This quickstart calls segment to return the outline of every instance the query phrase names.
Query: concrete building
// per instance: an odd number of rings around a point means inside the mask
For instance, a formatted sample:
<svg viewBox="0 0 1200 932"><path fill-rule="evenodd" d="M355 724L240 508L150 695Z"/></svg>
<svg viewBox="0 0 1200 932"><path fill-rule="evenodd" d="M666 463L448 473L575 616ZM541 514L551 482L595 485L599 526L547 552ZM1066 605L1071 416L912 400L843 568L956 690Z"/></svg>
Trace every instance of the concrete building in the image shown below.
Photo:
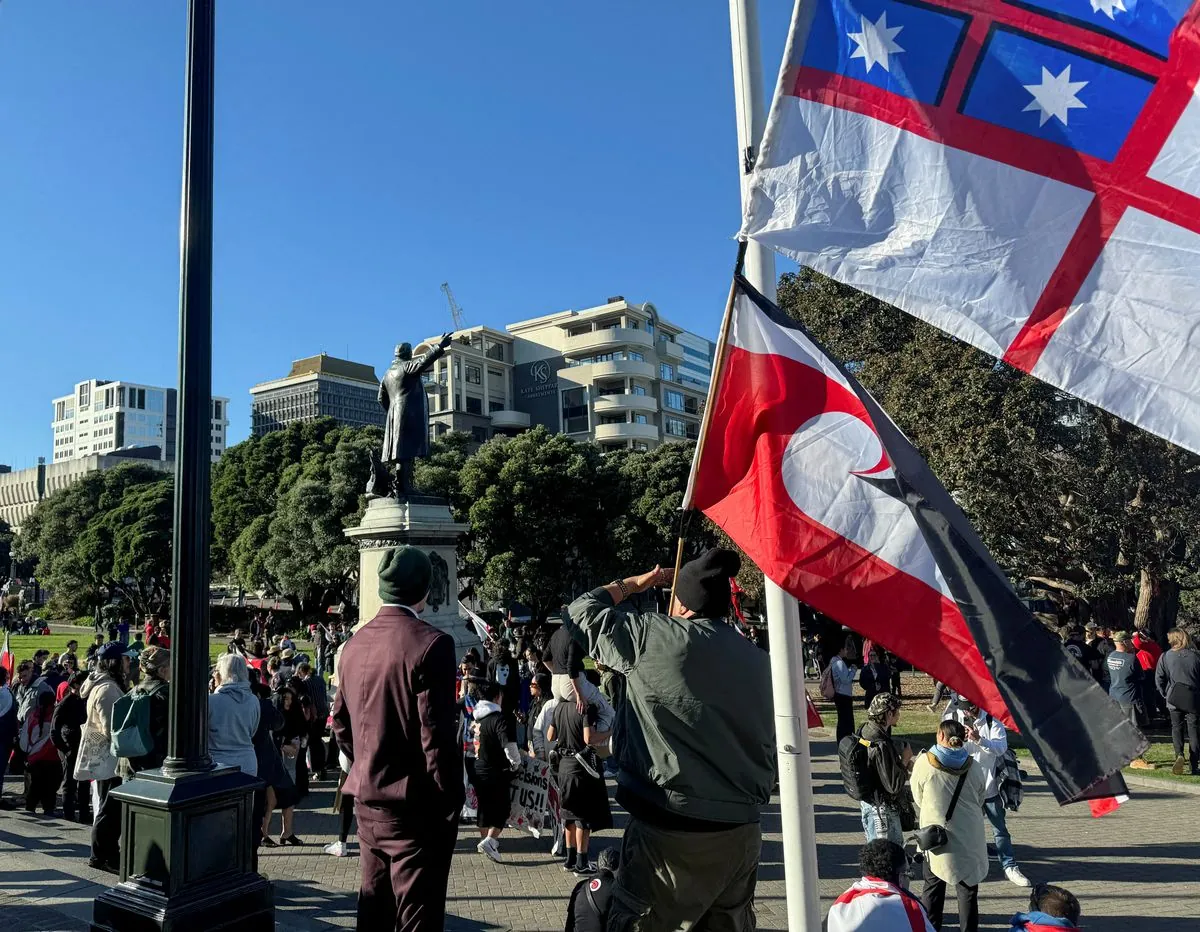
<svg viewBox="0 0 1200 932"><path fill-rule="evenodd" d="M431 439L452 430L462 431L472 435L472 445L482 444L496 433L511 434L530 427L530 415L513 408L513 336L487 327L480 326L454 333L452 341L446 352L423 377L429 401ZM436 349L438 338L431 338L414 347L414 356Z"/></svg>
<svg viewBox="0 0 1200 932"><path fill-rule="evenodd" d="M513 341L513 387L515 408L528 414L532 422L579 439L591 439L607 450L628 449L645 450L671 439L697 439L715 352L711 342L663 319L651 303L632 304L619 295L600 306L580 311L565 311L508 325Z"/></svg>
<svg viewBox="0 0 1200 932"><path fill-rule="evenodd" d="M92 379L76 384L73 394L52 400L53 462L57 464L89 456L103 456L127 449L156 447L161 461L172 462L175 456L176 438L176 390L129 382ZM227 447L228 399L219 397L212 399L211 460L216 463Z"/></svg>
<svg viewBox="0 0 1200 932"><path fill-rule="evenodd" d="M385 418L384 412L378 401L379 379L370 365L336 358L323 354L294 361L288 375L283 378L258 384L249 389L252 399L252 436L259 437L298 421L309 421L321 416L329 416L348 426L383 426Z"/></svg>
<svg viewBox="0 0 1200 932"><path fill-rule="evenodd" d="M112 469L130 463L140 463L169 473L174 465L163 459L158 447L148 446L128 449L108 455L92 454L48 464L40 457L38 466L12 472L8 467L0 466L0 519L19 531L22 524L33 512L40 501L68 487L90 473Z"/></svg>

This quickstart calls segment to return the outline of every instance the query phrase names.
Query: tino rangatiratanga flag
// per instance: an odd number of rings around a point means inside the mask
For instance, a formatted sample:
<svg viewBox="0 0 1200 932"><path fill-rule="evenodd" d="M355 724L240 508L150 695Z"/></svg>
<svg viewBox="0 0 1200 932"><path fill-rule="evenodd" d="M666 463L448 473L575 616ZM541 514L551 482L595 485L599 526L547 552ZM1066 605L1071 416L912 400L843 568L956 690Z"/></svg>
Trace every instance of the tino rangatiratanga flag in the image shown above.
<svg viewBox="0 0 1200 932"><path fill-rule="evenodd" d="M698 446L684 506L701 510L726 531L771 580L796 597L937 678L1022 733L1056 798L1063 803L1092 796L1102 786L1105 798L1125 793L1119 770L1145 750L1145 739L1096 681L1028 611L961 511L916 451L864 388L788 317L739 277L735 283L709 398L709 421Z"/></svg>
<svg viewBox="0 0 1200 932"><path fill-rule="evenodd" d="M798 0L785 62L754 173L742 233L844 283L860 288L1013 365L1194 451L1200 452L1200 156L1200 3L1184 0Z"/></svg>

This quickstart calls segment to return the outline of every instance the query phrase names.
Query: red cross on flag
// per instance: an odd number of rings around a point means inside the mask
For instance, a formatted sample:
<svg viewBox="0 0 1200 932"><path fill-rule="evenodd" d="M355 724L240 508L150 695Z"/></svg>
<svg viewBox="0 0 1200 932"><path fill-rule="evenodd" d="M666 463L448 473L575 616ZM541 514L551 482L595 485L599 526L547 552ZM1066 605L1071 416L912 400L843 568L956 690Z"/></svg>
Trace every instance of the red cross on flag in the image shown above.
<svg viewBox="0 0 1200 932"><path fill-rule="evenodd" d="M1119 770L1145 748L1146 741L1096 681L1028 611L961 512L908 441L867 392L800 327L739 277L735 282L710 393L708 421L699 443L683 507L702 510L750 556L765 575L792 595L939 679L1023 734L1052 791L1062 803L1082 799L1109 777L1103 796L1124 793Z"/></svg>
<svg viewBox="0 0 1200 932"><path fill-rule="evenodd" d="M1200 452L1200 103L1195 92L1200 69L1200 5L1191 0L1021 0L800 0L747 203L742 234L885 301L1013 365L1194 451Z"/></svg>

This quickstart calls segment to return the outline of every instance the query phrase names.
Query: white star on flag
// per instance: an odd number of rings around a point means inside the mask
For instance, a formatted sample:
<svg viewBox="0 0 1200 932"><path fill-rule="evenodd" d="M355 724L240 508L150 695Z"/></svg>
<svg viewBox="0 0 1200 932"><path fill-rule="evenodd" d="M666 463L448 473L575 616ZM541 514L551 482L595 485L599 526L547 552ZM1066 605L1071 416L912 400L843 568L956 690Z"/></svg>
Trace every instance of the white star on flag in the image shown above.
<svg viewBox="0 0 1200 932"><path fill-rule="evenodd" d="M1102 12L1111 20L1115 19L1115 11L1127 12L1127 8L1124 4L1123 0L1090 0L1091 7L1094 12Z"/></svg>
<svg viewBox="0 0 1200 932"><path fill-rule="evenodd" d="M1057 118L1064 126L1068 125L1068 113L1071 108L1087 108L1075 95L1090 82L1084 81L1074 82L1070 80L1071 65L1067 65L1059 75L1053 76L1043 65L1041 84L1024 86L1035 98L1022 111L1040 111L1040 126L1044 126L1052 116Z"/></svg>
<svg viewBox="0 0 1200 932"><path fill-rule="evenodd" d="M880 64L884 70L890 72L889 54L906 51L893 40L904 26L888 27L885 10L874 24L864 16L860 15L862 31L858 33L848 33L848 37L858 45L850 59L863 59L866 63L866 70L868 75L875 64Z"/></svg>

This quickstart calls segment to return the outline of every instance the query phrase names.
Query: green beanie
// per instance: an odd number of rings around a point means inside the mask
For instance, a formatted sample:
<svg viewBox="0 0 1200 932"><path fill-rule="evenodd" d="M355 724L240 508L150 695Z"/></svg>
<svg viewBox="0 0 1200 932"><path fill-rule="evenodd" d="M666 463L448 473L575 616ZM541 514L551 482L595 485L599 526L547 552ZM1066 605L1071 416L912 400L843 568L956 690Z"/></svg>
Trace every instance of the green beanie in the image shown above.
<svg viewBox="0 0 1200 932"><path fill-rule="evenodd" d="M422 601L429 593L432 579L432 566L429 556L412 545L386 550L379 563L379 595L383 604L414 605Z"/></svg>

